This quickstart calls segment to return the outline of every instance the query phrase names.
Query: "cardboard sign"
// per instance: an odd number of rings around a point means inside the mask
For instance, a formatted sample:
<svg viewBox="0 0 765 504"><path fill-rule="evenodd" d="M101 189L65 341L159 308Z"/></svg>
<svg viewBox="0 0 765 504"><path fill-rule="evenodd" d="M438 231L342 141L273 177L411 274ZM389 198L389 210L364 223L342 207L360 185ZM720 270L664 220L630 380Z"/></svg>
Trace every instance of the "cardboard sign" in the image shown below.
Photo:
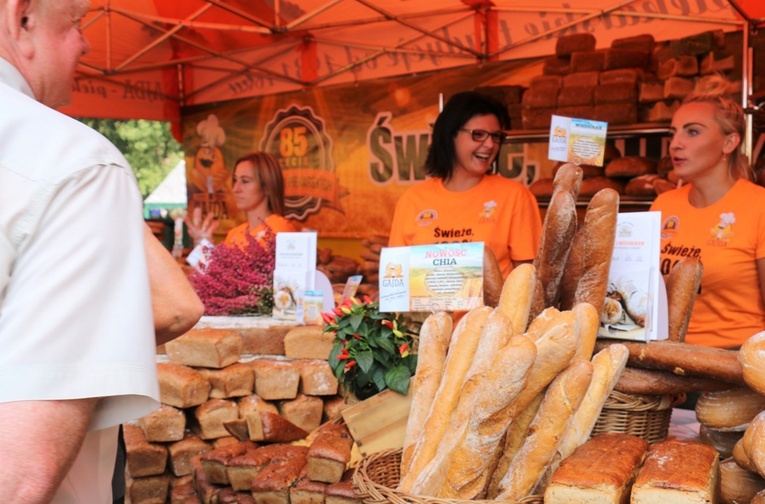
<svg viewBox="0 0 765 504"><path fill-rule="evenodd" d="M597 166L603 166L607 128L608 124L604 122L582 119L571 118L553 115L551 125L548 158L552 160Z"/></svg>
<svg viewBox="0 0 765 504"><path fill-rule="evenodd" d="M483 241L473 243L454 243L404 247L382 248L379 275L380 312L418 311L466 311L483 304Z"/></svg>

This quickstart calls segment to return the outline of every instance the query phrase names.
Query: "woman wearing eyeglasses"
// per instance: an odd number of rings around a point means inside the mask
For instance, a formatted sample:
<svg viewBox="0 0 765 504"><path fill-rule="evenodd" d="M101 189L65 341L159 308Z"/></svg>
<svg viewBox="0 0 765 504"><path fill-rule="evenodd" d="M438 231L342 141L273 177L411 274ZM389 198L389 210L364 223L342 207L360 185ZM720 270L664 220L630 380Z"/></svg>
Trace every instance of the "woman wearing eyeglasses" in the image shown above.
<svg viewBox="0 0 765 504"><path fill-rule="evenodd" d="M429 178L408 189L397 202L389 239L389 246L406 246L426 244L460 242L483 242L495 253L504 277L518 264L533 261L541 234L541 221L537 201L531 192L521 184L490 172L499 151L510 121L505 106L493 99L475 92L463 92L454 95L449 99L434 125L431 143L425 165Z"/></svg>

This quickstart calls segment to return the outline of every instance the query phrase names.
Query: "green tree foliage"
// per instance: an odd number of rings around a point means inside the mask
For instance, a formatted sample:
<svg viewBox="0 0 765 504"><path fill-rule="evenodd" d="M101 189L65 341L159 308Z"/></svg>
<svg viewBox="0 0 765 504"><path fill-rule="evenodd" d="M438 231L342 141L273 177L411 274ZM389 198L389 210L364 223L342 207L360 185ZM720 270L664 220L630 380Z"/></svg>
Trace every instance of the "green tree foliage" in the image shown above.
<svg viewBox="0 0 765 504"><path fill-rule="evenodd" d="M150 194L182 158L183 154L181 146L173 137L170 131L170 124L166 122L142 120L122 120L90 119L80 118L82 122L98 131L110 140L124 155L132 167L137 179L139 187L144 198Z"/></svg>

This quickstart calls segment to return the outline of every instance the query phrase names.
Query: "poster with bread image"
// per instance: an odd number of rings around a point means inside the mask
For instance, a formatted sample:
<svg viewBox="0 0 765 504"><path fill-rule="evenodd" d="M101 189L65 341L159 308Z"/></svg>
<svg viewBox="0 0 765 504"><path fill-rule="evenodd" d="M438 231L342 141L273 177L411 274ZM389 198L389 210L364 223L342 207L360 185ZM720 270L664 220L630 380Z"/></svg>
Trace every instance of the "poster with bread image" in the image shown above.
<svg viewBox="0 0 765 504"><path fill-rule="evenodd" d="M645 341L668 339L666 289L659 269L660 217L659 212L630 212L618 214L613 254L611 263L607 293L601 317L601 323L598 333L600 337Z"/></svg>

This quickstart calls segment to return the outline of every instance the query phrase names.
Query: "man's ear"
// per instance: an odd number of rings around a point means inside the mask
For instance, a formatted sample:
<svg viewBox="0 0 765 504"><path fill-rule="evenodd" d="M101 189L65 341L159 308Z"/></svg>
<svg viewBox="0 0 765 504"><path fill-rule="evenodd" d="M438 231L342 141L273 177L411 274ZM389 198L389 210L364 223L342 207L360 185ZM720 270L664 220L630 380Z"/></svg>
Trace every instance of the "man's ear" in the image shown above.
<svg viewBox="0 0 765 504"><path fill-rule="evenodd" d="M29 19L27 13L29 6L29 0L7 0L5 3L5 10L4 14L6 27L10 36L14 41L18 41L22 35L22 31L27 29Z"/></svg>

